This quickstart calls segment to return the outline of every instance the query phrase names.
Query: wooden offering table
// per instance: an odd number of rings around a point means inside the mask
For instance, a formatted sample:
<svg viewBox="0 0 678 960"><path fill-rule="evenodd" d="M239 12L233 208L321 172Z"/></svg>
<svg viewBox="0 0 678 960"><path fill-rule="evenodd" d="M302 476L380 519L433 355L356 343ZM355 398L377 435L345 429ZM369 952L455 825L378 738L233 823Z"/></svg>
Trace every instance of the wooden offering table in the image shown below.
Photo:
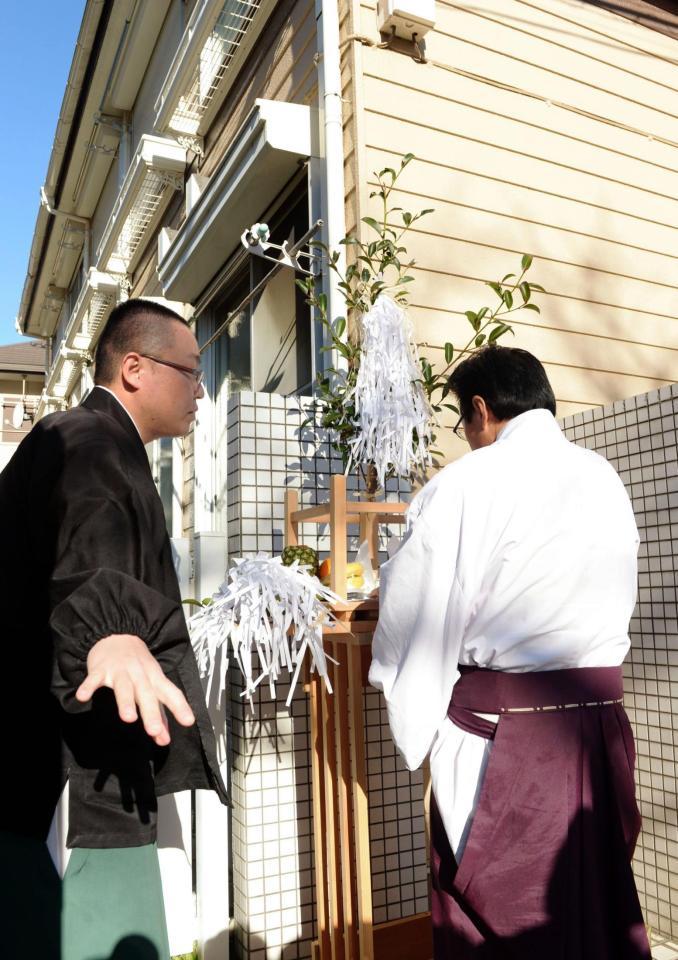
<svg viewBox="0 0 678 960"><path fill-rule="evenodd" d="M333 610L337 621L327 624L323 637L325 652L336 664L328 660L328 671L333 690L330 694L316 673L306 682L311 701L312 777L318 938L314 945L314 960L430 960L432 953L430 913L420 914L380 924L373 923L368 797L363 698L371 657L371 642L378 614L378 597L341 603ZM343 596L346 579L347 524L360 523L360 541L367 539L371 546L371 556L376 567L378 523L403 523L407 504L347 500L345 476L332 476L329 503L299 510L297 491L289 490L286 499L286 544L297 545L299 523L330 523L331 589Z"/></svg>

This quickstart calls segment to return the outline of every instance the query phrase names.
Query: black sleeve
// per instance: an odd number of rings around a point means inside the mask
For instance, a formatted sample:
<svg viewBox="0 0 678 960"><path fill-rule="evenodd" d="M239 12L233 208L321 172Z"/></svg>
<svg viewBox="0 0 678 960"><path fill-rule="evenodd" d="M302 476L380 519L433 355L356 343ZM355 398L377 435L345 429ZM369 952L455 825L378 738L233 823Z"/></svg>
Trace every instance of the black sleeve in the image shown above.
<svg viewBox="0 0 678 960"><path fill-rule="evenodd" d="M143 500L130 479L120 451L115 442L100 440L79 445L65 456L51 495L50 521L53 525L54 560L49 587L49 622L55 654L54 691L66 709L79 710L84 708L74 700L74 692L85 677L87 653L97 641L111 634L131 634L141 637L165 668L176 666L187 652L187 636L183 612L179 603L147 585L144 574L150 564L161 562L144 536Z"/></svg>

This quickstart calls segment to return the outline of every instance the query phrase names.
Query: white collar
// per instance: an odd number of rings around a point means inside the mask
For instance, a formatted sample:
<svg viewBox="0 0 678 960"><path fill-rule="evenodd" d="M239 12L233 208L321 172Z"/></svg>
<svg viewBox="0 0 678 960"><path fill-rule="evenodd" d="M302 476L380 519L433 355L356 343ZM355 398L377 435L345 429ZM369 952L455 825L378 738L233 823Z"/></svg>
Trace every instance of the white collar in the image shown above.
<svg viewBox="0 0 678 960"><path fill-rule="evenodd" d="M93 389L103 390L110 394L114 398L129 417L143 443L143 439L136 423L130 412L115 393L108 388L100 384L96 384Z"/></svg>
<svg viewBox="0 0 678 960"><path fill-rule="evenodd" d="M549 410L541 409L530 410L509 420L498 434L495 442L504 441L516 432L520 432L526 429L533 431L550 431L563 437L561 429L555 418Z"/></svg>

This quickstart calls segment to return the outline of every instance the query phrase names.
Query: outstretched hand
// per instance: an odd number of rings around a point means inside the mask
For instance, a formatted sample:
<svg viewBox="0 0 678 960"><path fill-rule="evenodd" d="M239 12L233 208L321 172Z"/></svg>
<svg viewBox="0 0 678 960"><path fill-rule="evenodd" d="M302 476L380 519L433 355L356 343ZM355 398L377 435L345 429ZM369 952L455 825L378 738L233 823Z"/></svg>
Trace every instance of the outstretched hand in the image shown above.
<svg viewBox="0 0 678 960"><path fill-rule="evenodd" d="M121 720L128 723L136 722L140 714L146 732L158 746L165 746L171 742L165 708L170 711L178 723L184 726L191 726L195 721L194 715L182 691L167 678L159 664L146 645L138 636L115 634L99 640L91 649L87 658L88 675L76 692L76 699L82 703L88 702L96 690L106 686L113 690Z"/></svg>

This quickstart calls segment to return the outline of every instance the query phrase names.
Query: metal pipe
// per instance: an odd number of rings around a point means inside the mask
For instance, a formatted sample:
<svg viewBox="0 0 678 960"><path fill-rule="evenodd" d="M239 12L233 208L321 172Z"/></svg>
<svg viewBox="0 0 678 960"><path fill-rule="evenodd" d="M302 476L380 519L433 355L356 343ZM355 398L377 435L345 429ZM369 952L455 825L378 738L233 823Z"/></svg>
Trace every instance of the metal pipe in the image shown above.
<svg viewBox="0 0 678 960"><path fill-rule="evenodd" d="M321 104L324 136L323 153L323 216L326 221L325 242L330 249L339 252L338 267L343 275L345 268L345 246L340 243L346 233L345 209L344 156L340 59L340 34L338 4L336 0L316 0L316 9L319 13L318 30L319 94ZM336 272L328 268L323 278L328 300L328 318L332 320L345 313L345 302L339 284L340 280ZM343 357L326 354L332 358L331 365L339 370Z"/></svg>

